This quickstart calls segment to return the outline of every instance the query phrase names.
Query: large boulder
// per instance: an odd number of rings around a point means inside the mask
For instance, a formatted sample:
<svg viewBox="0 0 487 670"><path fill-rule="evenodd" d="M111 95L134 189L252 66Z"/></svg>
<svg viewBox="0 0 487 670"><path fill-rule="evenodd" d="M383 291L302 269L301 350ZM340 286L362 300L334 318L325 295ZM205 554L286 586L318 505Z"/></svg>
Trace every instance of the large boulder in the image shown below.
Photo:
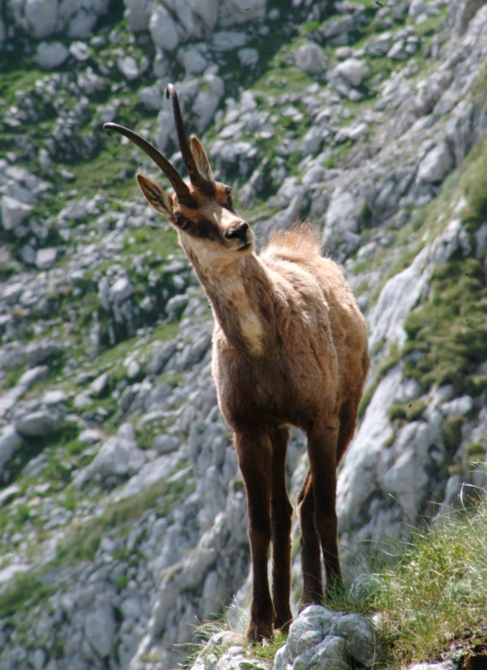
<svg viewBox="0 0 487 670"><path fill-rule="evenodd" d="M295 61L298 68L312 75L317 75L324 71L326 67L326 60L322 49L317 44L310 42L299 47L295 53Z"/></svg>
<svg viewBox="0 0 487 670"><path fill-rule="evenodd" d="M126 7L124 14L128 24L129 29L135 32L140 32L148 30L153 4L151 0L123 0Z"/></svg>
<svg viewBox="0 0 487 670"><path fill-rule="evenodd" d="M161 5L156 5L151 16L149 24L149 28L154 44L160 48L168 51L172 51L178 47L180 40L176 24L166 8Z"/></svg>
<svg viewBox="0 0 487 670"><path fill-rule="evenodd" d="M87 39L95 25L97 20L97 15L95 12L86 10L82 8L71 17L67 30L68 36L75 39Z"/></svg>
<svg viewBox="0 0 487 670"><path fill-rule="evenodd" d="M50 70L58 67L64 63L68 58L70 54L68 48L60 42L54 42L50 43L46 42L41 42L38 46L35 54L34 59L38 66L46 70Z"/></svg>
<svg viewBox="0 0 487 670"><path fill-rule="evenodd" d="M334 69L334 74L337 74L344 78L350 85L355 87L360 86L363 81L367 78L370 72L369 68L363 60L355 58L347 58L346 60L339 64Z"/></svg>
<svg viewBox="0 0 487 670"><path fill-rule="evenodd" d="M0 432L0 479L1 479L4 471L4 467L11 458L15 450L21 444L21 437L18 433L13 425L8 425Z"/></svg>
<svg viewBox="0 0 487 670"><path fill-rule="evenodd" d="M25 4L24 13L26 27L31 36L37 39L43 39L54 33L56 30L58 18L58 0L26 0Z"/></svg>
<svg viewBox="0 0 487 670"><path fill-rule="evenodd" d="M125 422L119 429L116 435L109 438L102 446L92 463L76 475L73 482L80 487L90 480L96 477L103 479L110 478L120 479L134 474L140 470L146 461L146 455L138 447L133 428L131 424Z"/></svg>
<svg viewBox="0 0 487 670"><path fill-rule="evenodd" d="M454 160L450 150L446 141L442 141L438 145L428 152L421 162L418 171L417 180L428 183L441 183L446 176L454 166Z"/></svg>
<svg viewBox="0 0 487 670"><path fill-rule="evenodd" d="M33 438L45 437L57 431L60 426L60 421L52 414L46 410L40 410L22 416L15 421L15 429L22 437Z"/></svg>
<svg viewBox="0 0 487 670"><path fill-rule="evenodd" d="M99 596L96 601L95 608L86 619L85 628L85 636L100 658L104 659L108 659L112 650L115 637L115 622L113 608L111 604L106 598Z"/></svg>
<svg viewBox="0 0 487 670"><path fill-rule="evenodd" d="M56 247L50 247L48 248L40 249L36 252L35 263L39 270L43 270L50 269L55 262L57 257L58 251Z"/></svg>
<svg viewBox="0 0 487 670"><path fill-rule="evenodd" d="M222 79L216 75L209 74L205 77L206 89L199 92L193 105L193 112L195 116L195 121L197 129L201 133L211 121L217 109L224 92L224 84Z"/></svg>
<svg viewBox="0 0 487 670"><path fill-rule="evenodd" d="M247 22L253 20L261 20L265 18L266 4L266 0L247 0L243 3L239 0L222 0L219 9L219 17L221 26L228 26Z"/></svg>
<svg viewBox="0 0 487 670"><path fill-rule="evenodd" d="M12 230L24 222L31 212L33 208L31 205L21 202L15 198L5 195L2 198L1 208L2 216L2 223L5 230Z"/></svg>

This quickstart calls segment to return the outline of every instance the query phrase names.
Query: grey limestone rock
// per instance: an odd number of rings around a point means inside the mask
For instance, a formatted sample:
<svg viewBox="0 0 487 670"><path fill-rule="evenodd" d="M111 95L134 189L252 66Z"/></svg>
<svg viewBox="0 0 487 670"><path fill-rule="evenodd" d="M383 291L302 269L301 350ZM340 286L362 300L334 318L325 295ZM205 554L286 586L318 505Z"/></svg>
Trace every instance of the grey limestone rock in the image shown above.
<svg viewBox="0 0 487 670"><path fill-rule="evenodd" d="M140 32L148 30L151 16L152 6L152 2L149 0L123 0L126 8L124 14L130 29L134 32Z"/></svg>
<svg viewBox="0 0 487 670"><path fill-rule="evenodd" d="M5 195L2 198L1 208L2 218L2 223L5 230L13 230L24 222L31 212L33 208L31 205L21 202L15 198Z"/></svg>
<svg viewBox="0 0 487 670"><path fill-rule="evenodd" d="M30 438L41 437L45 437L59 429L60 425L60 420L47 410L40 410L22 416L15 421L15 429L21 436Z"/></svg>
<svg viewBox="0 0 487 670"><path fill-rule="evenodd" d="M160 48L169 51L176 49L180 42L179 34L174 20L164 6L156 4L152 12L149 24L149 28L154 44Z"/></svg>
<svg viewBox="0 0 487 670"><path fill-rule="evenodd" d="M13 425L6 425L0 434L0 476L2 476L4 471L4 467L12 456L15 450L21 444L21 437Z"/></svg>
<svg viewBox="0 0 487 670"><path fill-rule="evenodd" d="M132 295L134 291L134 287L130 281L127 277L119 277L110 288L110 295L116 304L120 304L121 303Z"/></svg>
<svg viewBox="0 0 487 670"><path fill-rule="evenodd" d="M347 670L350 666L350 656L366 667L372 667L383 659L380 644L371 622L364 617L354 614L345 615L340 612L333 612L321 606L313 605L307 607L294 621L291 625L286 645L279 650L275 657L274 670L284 670L292 668L296 670Z"/></svg>
<svg viewBox="0 0 487 670"><path fill-rule="evenodd" d="M334 624L332 628L332 634L338 635L347 641L348 652L358 661L367 668L377 665L383 660L383 656L380 641L372 624L367 618L356 614L350 614L339 618Z"/></svg>
<svg viewBox="0 0 487 670"><path fill-rule="evenodd" d="M298 68L312 75L317 75L324 71L326 67L326 59L322 49L317 44L310 42L311 43L304 44L299 47L295 53L295 61Z"/></svg>
<svg viewBox="0 0 487 670"><path fill-rule="evenodd" d="M214 33L212 41L212 46L215 51L230 51L244 46L247 44L248 38L245 33L233 31L222 31Z"/></svg>
<svg viewBox="0 0 487 670"><path fill-rule="evenodd" d="M207 87L198 93L193 104L192 110L195 116L196 125L199 132L203 132L212 119L217 109L224 92L224 84L222 79L216 75L212 74L208 74L204 77L204 81Z"/></svg>
<svg viewBox="0 0 487 670"><path fill-rule="evenodd" d="M351 86L358 87L369 74L370 71L364 60L354 58L348 58L334 68L333 73L342 76Z"/></svg>
<svg viewBox="0 0 487 670"><path fill-rule="evenodd" d="M109 380L108 373L105 372L98 376L90 385L89 390L89 394L100 398L107 389Z"/></svg>
<svg viewBox="0 0 487 670"><path fill-rule="evenodd" d="M96 601L95 609L89 615L86 619L85 630L85 636L100 658L104 659L109 656L113 646L115 634L115 623L113 609L111 603L100 596Z"/></svg>
<svg viewBox="0 0 487 670"><path fill-rule="evenodd" d="M201 74L208 66L208 61L204 56L201 49L193 48L178 51L178 57L188 75Z"/></svg>
<svg viewBox="0 0 487 670"><path fill-rule="evenodd" d="M40 249L36 252L35 261L36 266L41 270L45 270L51 268L54 264L57 258L58 250L56 247L51 247Z"/></svg>
<svg viewBox="0 0 487 670"><path fill-rule="evenodd" d="M437 183L441 182L454 166L454 160L448 145L446 141L442 141L428 153L423 159L419 167L418 172L417 179L427 183Z"/></svg>
<svg viewBox="0 0 487 670"><path fill-rule="evenodd" d="M119 70L128 81L135 81L139 76L139 69L136 61L134 57L130 56L126 56L117 60L117 66Z"/></svg>
<svg viewBox="0 0 487 670"><path fill-rule="evenodd" d="M154 443L154 447L160 455L166 454L175 451L179 448L180 444L179 440L173 436L163 434L155 437Z"/></svg>
<svg viewBox="0 0 487 670"><path fill-rule="evenodd" d="M346 670L350 667L348 662L347 643L342 637L334 635L327 635L324 639L313 651L314 652L303 670ZM298 670L299 666L298 662L299 658L297 658L293 666L293 670Z"/></svg>
<svg viewBox="0 0 487 670"><path fill-rule="evenodd" d="M121 425L116 435L111 437L103 444L94 460L85 469L78 473L74 479L74 483L80 487L97 475L103 479L111 476L122 478L137 473L142 467L146 460L146 456L143 451L138 448L133 428L131 424L126 423Z"/></svg>
<svg viewBox="0 0 487 670"><path fill-rule="evenodd" d="M34 58L35 61L42 69L49 70L56 68L63 64L69 58L69 51L66 46L59 42L41 42L38 46Z"/></svg>
<svg viewBox="0 0 487 670"><path fill-rule="evenodd" d="M139 98L145 108L151 111L160 110L162 105L162 101L161 94L160 90L155 86L143 88L139 93Z"/></svg>

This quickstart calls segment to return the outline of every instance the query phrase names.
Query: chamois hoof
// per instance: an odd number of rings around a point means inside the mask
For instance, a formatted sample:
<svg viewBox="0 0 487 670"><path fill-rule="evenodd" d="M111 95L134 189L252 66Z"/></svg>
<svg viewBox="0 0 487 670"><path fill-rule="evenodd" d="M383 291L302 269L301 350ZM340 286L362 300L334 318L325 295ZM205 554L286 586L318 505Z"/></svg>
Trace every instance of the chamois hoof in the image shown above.
<svg viewBox="0 0 487 670"><path fill-rule="evenodd" d="M286 636L288 635L290 626L293 620L292 614L290 613L283 617L278 617L274 622L274 630L282 632Z"/></svg>
<svg viewBox="0 0 487 670"><path fill-rule="evenodd" d="M246 638L248 642L255 643L261 643L264 639L273 640L273 629L272 624L260 623L250 621L246 633Z"/></svg>

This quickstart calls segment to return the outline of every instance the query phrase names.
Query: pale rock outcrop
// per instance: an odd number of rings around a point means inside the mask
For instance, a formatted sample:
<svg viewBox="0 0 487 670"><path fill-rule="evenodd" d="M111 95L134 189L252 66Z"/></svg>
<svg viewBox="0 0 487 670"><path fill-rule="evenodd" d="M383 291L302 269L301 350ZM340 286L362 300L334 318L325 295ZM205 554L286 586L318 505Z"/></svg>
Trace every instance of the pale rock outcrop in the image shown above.
<svg viewBox="0 0 487 670"><path fill-rule="evenodd" d="M1 482L6 465L13 455L16 448L20 445L22 440L20 436L13 425L7 425L2 430L0 434L0 480Z"/></svg>
<svg viewBox="0 0 487 670"><path fill-rule="evenodd" d="M369 348L371 352L379 342L389 343L395 341L403 343L406 337L403 325L407 315L415 305L428 281L430 274L428 264L430 249L427 245L416 257L410 266L390 279L385 285L376 304L370 312L369 317L370 332L369 341Z"/></svg>
<svg viewBox="0 0 487 670"><path fill-rule="evenodd" d="M57 24L58 8L58 0L26 0L25 5L25 22L27 30L35 39L43 39L54 33Z"/></svg>
<svg viewBox="0 0 487 670"><path fill-rule="evenodd" d="M56 247L50 247L46 248L37 250L35 259L35 263L37 267L41 270L45 270L51 268L54 264L57 258L58 250Z"/></svg>
<svg viewBox="0 0 487 670"><path fill-rule="evenodd" d="M139 70L137 62L134 57L130 56L126 56L117 60L117 66L119 70L128 81L135 81L139 76Z"/></svg>
<svg viewBox="0 0 487 670"><path fill-rule="evenodd" d="M109 477L124 478L139 472L146 460L146 455L138 447L133 428L131 424L127 423L121 425L116 435L111 437L103 444L94 460L83 470L79 472L73 480L75 485L83 486L95 476L99 476L102 480Z"/></svg>
<svg viewBox="0 0 487 670"><path fill-rule="evenodd" d="M176 24L166 8L161 5L156 5L152 13L149 24L149 29L155 45L160 48L165 50L172 51L179 45L180 39Z"/></svg>
<svg viewBox="0 0 487 670"><path fill-rule="evenodd" d="M249 21L260 20L264 18L267 4L267 0L246 0L245 4L237 0L221 0L219 8L219 21L222 26L227 26L245 23Z"/></svg>
<svg viewBox="0 0 487 670"><path fill-rule="evenodd" d="M334 68L333 73L342 77L351 85L355 87L360 86L362 82L366 79L370 71L364 60L353 58L348 58Z"/></svg>
<svg viewBox="0 0 487 670"><path fill-rule="evenodd" d="M151 0L124 0L125 8L124 16L126 19L130 29L134 32L140 32L148 30L152 11L153 4Z"/></svg>
<svg viewBox="0 0 487 670"><path fill-rule="evenodd" d="M200 91L196 97L192 109L195 116L196 127L201 134L212 119L217 109L224 92L224 84L222 79L216 75L209 74L204 77L204 81L208 88Z"/></svg>
<svg viewBox="0 0 487 670"><path fill-rule="evenodd" d="M12 230L23 223L29 215L33 208L32 206L7 195L2 196L1 208L2 216L2 223L5 230Z"/></svg>
<svg viewBox="0 0 487 670"><path fill-rule="evenodd" d="M454 160L448 145L446 141L443 141L430 151L427 154L423 159L419 167L417 178L418 180L429 183L437 183L441 182L454 166Z"/></svg>
<svg viewBox="0 0 487 670"><path fill-rule="evenodd" d="M87 639L98 655L102 659L109 657L111 651L113 646L115 635L115 619L112 605L102 596L96 599L94 609L90 615L86 620L85 627L85 634Z"/></svg>
<svg viewBox="0 0 487 670"><path fill-rule="evenodd" d="M343 460L343 465L339 474L337 489L337 511L340 530L344 530L355 522L359 516L362 505L374 491L376 475L375 470L385 443L392 434L392 428L389 422L387 411L392 403L401 382L402 373L400 366L395 366L380 382L368 406L360 428L349 446Z"/></svg>
<svg viewBox="0 0 487 670"><path fill-rule="evenodd" d="M304 44L297 49L294 56L297 67L311 75L317 75L324 71L326 67L326 59L322 49L317 44L311 43Z"/></svg>
<svg viewBox="0 0 487 670"><path fill-rule="evenodd" d="M69 51L61 42L41 42L38 46L34 58L35 62L43 69L50 70L58 67L64 63L69 56Z"/></svg>
<svg viewBox="0 0 487 670"><path fill-rule="evenodd" d="M353 235L358 231L361 205L357 200L352 193L337 186L333 192L325 217L325 224L321 244L323 249L334 244L335 239L340 241L353 239Z"/></svg>
<svg viewBox="0 0 487 670"><path fill-rule="evenodd" d="M15 420L15 430L23 437L32 438L45 437L56 432L60 427L60 422L58 418L49 411L45 410L39 410L22 416Z"/></svg>

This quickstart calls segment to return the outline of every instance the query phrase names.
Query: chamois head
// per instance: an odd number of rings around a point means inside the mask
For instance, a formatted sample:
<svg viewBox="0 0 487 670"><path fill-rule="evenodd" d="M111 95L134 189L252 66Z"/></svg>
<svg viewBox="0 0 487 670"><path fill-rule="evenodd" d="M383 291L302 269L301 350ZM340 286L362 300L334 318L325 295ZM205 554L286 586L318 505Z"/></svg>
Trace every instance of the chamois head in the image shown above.
<svg viewBox="0 0 487 670"><path fill-rule="evenodd" d="M137 174L136 178L143 195L151 206L166 217L177 230L181 244L186 251L197 256L201 253L213 255L217 258L241 255L251 252L254 246L254 236L247 223L235 212L230 187L214 180L207 155L199 139L193 135L189 140L185 131L178 99L173 86L169 84L166 92L167 98L172 100L172 104L180 151L189 175L190 183L185 182L171 163L151 144L131 130L114 123L105 123L104 128L109 134L112 130L125 136L146 152L169 180L174 190L172 196L155 182L141 174Z"/></svg>

